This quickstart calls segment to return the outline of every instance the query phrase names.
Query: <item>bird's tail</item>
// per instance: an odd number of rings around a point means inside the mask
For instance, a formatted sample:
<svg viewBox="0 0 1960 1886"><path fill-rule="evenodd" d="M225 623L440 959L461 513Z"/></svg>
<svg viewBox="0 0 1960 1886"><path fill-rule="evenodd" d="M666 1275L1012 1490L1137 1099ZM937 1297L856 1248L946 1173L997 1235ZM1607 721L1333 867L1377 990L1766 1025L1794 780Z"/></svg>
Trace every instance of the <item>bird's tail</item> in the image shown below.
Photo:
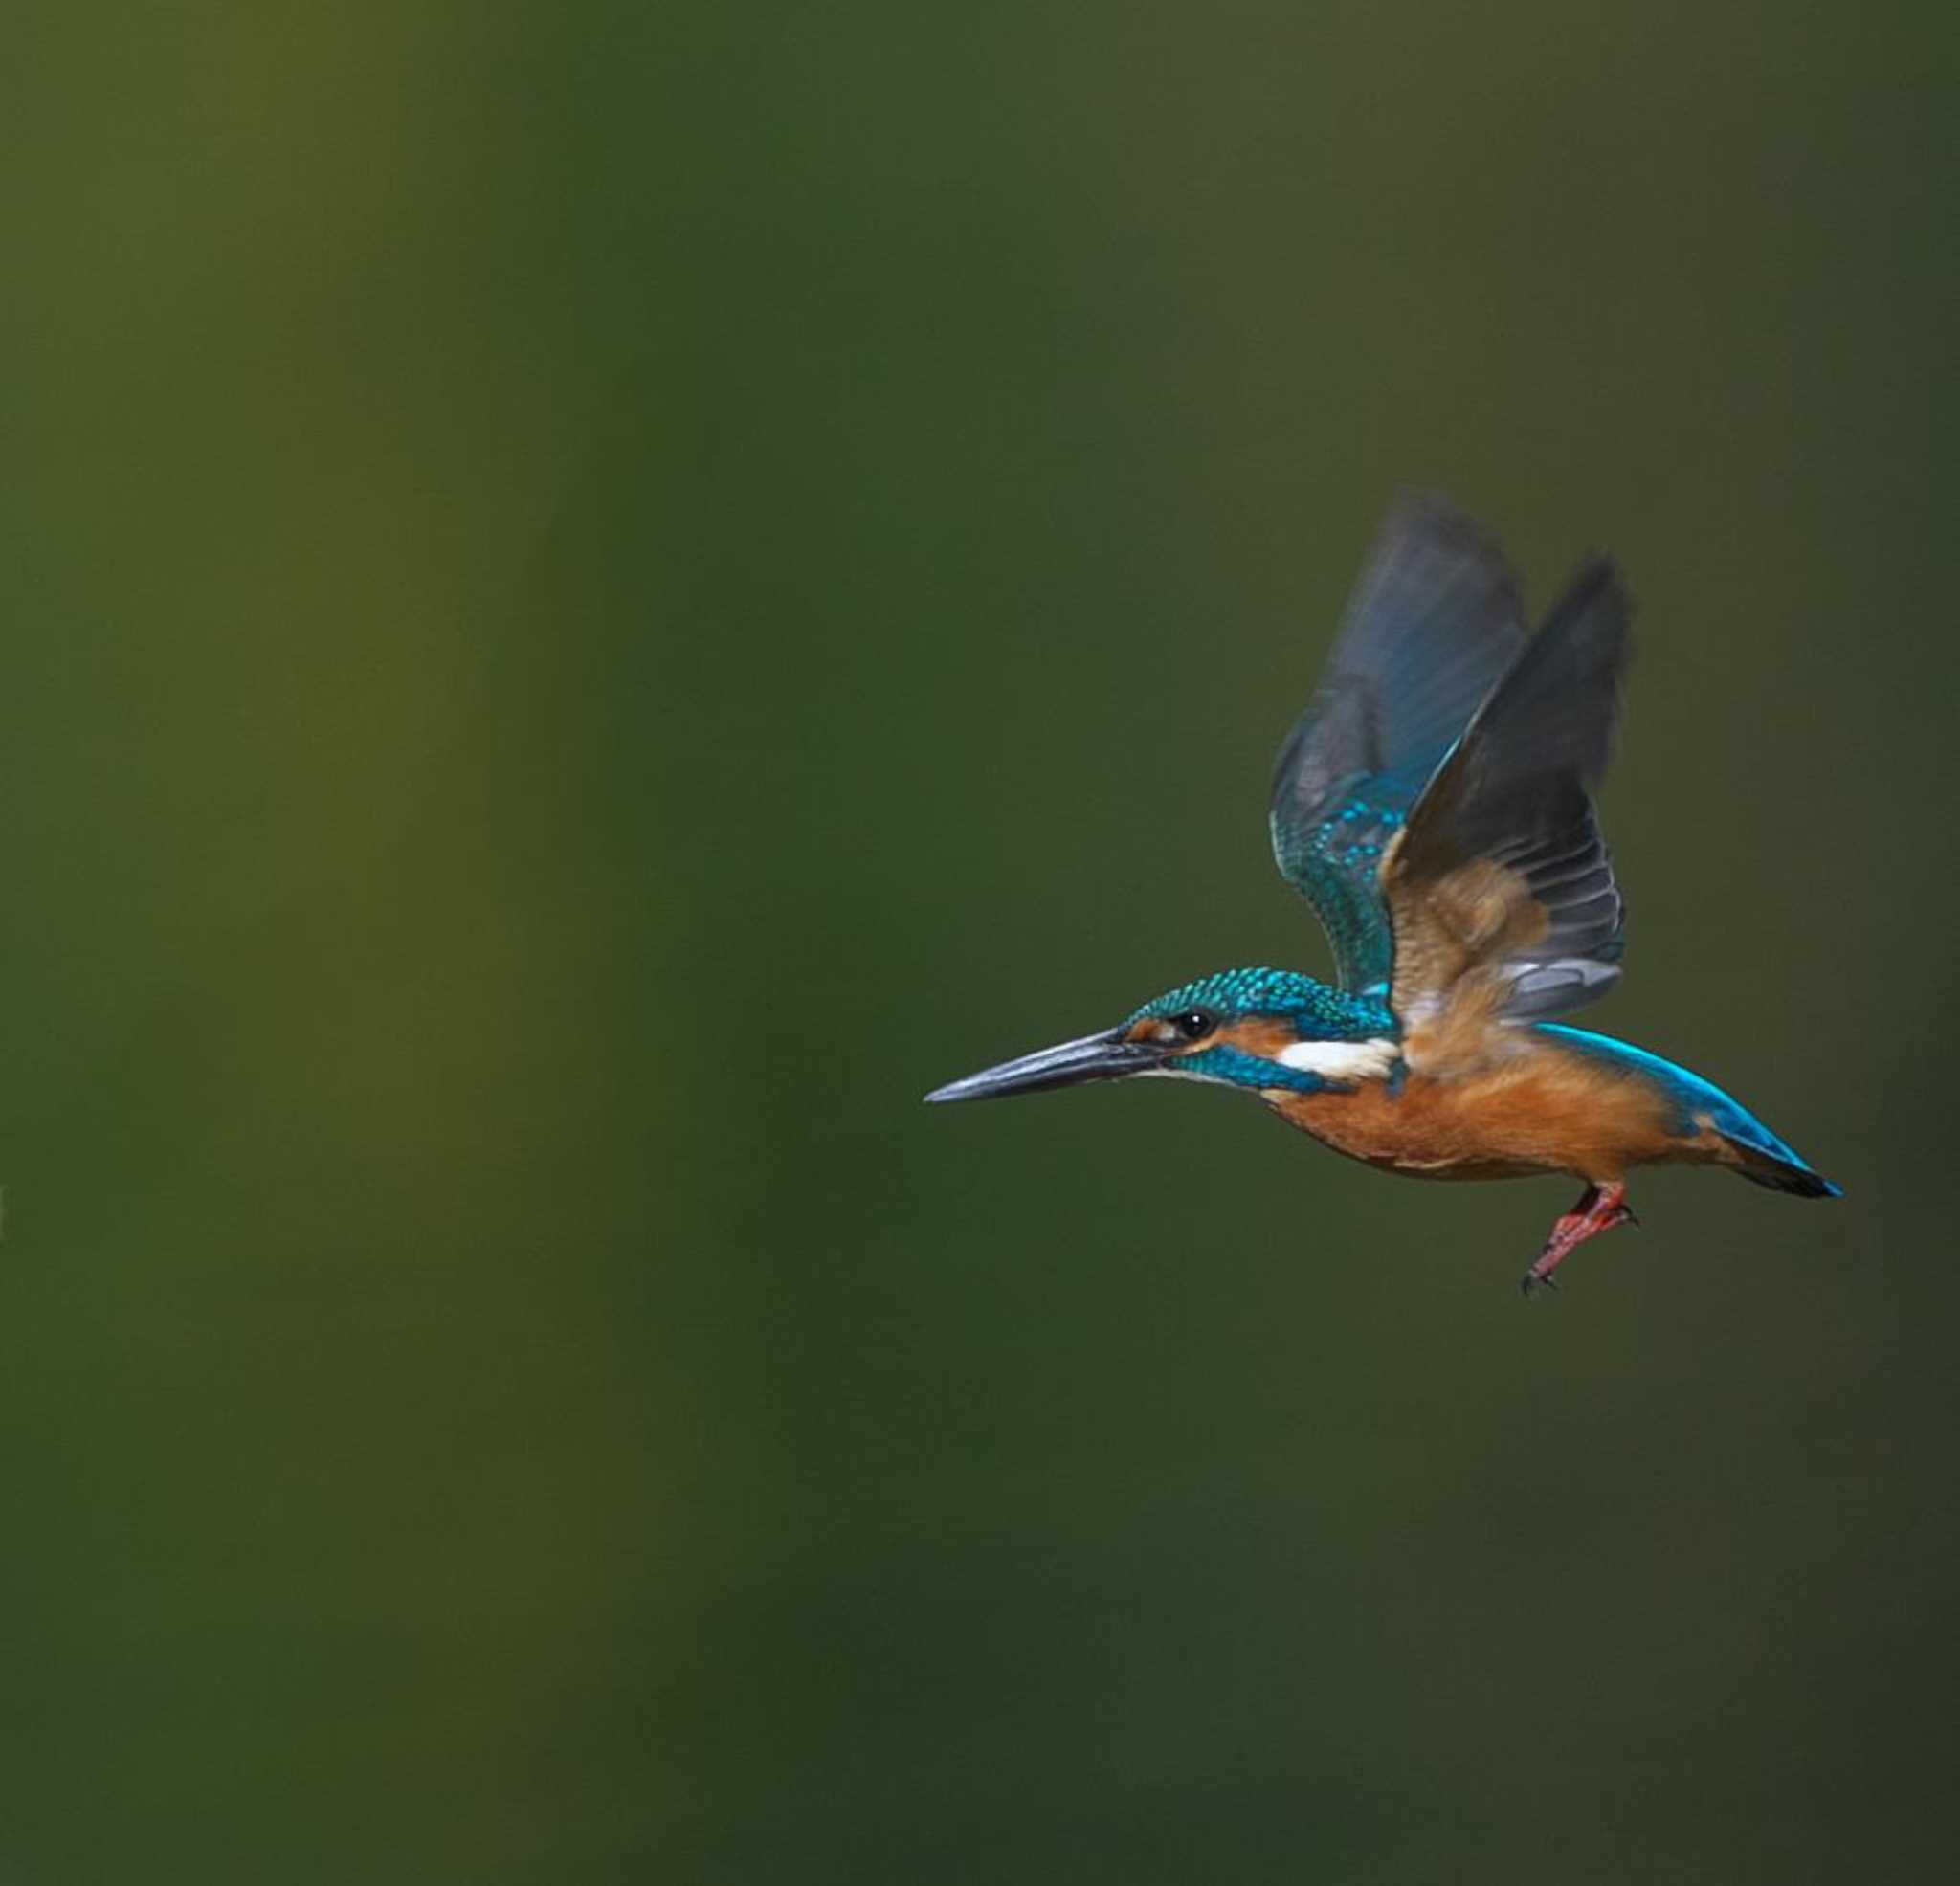
<svg viewBox="0 0 1960 1886"><path fill-rule="evenodd" d="M1740 1175L1758 1185L1785 1194L1807 1198L1840 1197L1843 1189L1793 1154L1787 1157L1725 1134L1738 1157L1737 1169Z"/></svg>

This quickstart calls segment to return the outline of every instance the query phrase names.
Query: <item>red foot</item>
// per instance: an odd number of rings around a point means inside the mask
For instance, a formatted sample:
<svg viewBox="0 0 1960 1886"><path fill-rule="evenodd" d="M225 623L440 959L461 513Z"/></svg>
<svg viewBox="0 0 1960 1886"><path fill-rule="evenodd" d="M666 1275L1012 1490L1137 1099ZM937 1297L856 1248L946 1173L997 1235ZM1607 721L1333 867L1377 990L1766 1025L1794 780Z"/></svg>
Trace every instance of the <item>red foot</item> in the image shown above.
<svg viewBox="0 0 1960 1886"><path fill-rule="evenodd" d="M1571 1211L1558 1218L1541 1252L1521 1281L1521 1290L1528 1297L1536 1288L1557 1289L1554 1271L1582 1242L1620 1225L1638 1225L1638 1219L1625 1203L1625 1186L1615 1183L1606 1186L1590 1186Z"/></svg>

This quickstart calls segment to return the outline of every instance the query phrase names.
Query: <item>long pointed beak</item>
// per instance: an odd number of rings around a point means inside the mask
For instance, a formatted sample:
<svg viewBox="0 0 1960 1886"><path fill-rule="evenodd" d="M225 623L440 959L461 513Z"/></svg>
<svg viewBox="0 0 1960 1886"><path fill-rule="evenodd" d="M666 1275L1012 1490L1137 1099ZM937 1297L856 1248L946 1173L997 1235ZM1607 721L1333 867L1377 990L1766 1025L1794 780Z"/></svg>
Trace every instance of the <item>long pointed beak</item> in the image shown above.
<svg viewBox="0 0 1960 1886"><path fill-rule="evenodd" d="M1146 1072L1161 1064L1164 1052L1152 1046L1128 1041L1122 1027L1051 1047L945 1085L924 1097L928 1103L962 1101L1040 1091Z"/></svg>

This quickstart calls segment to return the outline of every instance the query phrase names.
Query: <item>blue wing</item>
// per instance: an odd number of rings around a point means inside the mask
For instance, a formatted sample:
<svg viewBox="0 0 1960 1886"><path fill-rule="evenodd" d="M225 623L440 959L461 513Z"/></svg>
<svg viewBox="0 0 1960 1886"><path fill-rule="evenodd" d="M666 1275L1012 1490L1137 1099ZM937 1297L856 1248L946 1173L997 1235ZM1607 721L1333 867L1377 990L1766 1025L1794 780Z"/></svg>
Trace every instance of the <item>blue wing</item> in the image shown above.
<svg viewBox="0 0 1960 1886"><path fill-rule="evenodd" d="M1269 816L1275 855L1282 876L1310 901L1330 939L1342 987L1385 992L1393 968L1394 940L1377 875L1387 847L1473 715L1526 644L1522 605L1514 576L1492 538L1440 499L1406 496L1391 510L1361 575L1317 693L1277 756Z"/></svg>

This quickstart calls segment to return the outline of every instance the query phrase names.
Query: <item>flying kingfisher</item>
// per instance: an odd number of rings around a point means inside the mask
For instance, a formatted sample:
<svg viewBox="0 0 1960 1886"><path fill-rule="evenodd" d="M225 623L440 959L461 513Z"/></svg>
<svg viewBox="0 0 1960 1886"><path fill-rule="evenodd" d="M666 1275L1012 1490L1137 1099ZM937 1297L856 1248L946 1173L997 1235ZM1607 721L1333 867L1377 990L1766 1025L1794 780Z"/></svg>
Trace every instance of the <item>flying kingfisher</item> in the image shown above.
<svg viewBox="0 0 1960 1886"><path fill-rule="evenodd" d="M1535 634L1527 635L1518 584L1494 538L1439 499L1410 496L1392 509L1353 593L1319 690L1279 753L1271 787L1270 830L1280 872L1313 906L1331 942L1339 984L1264 966L1225 970L1169 990L1109 1030L1027 1055L934 1090L929 1102L974 1099L1135 1076L1174 1076L1241 1089L1338 1153L1410 1177L1465 1180L1570 1173L1586 1190L1553 1227L1521 1283L1528 1296L1585 1240L1636 1219L1625 1199L1630 1168L1669 1162L1724 1166L1767 1188L1813 1199L1841 1192L1731 1097L1684 1068L1614 1038L1545 1020L1598 998L1619 978L1625 910L1591 800L1611 757L1629 647L1630 598L1614 561L1594 556L1577 570Z"/></svg>

